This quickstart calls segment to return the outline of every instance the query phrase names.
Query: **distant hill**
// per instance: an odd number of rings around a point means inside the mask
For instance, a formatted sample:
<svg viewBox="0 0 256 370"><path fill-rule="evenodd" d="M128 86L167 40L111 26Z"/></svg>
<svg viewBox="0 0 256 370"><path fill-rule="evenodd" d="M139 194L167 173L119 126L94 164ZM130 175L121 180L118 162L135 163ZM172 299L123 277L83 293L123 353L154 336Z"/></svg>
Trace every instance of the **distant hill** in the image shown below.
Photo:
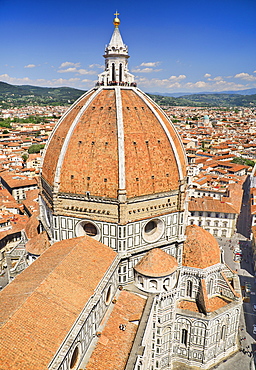
<svg viewBox="0 0 256 370"><path fill-rule="evenodd" d="M226 94L228 93L222 94L204 93L206 94L196 94L184 95L181 97L172 97L168 96L148 94L160 105L186 106L211 107L256 107L256 94L252 95Z"/></svg>
<svg viewBox="0 0 256 370"><path fill-rule="evenodd" d="M12 106L19 106L32 104L45 105L63 105L72 103L82 95L85 91L77 89L66 87L51 88L26 85L13 85L0 81L0 106L4 108Z"/></svg>
<svg viewBox="0 0 256 370"><path fill-rule="evenodd" d="M13 85L0 81L0 107L2 109L14 106L35 105L67 105L71 104L81 96L85 91L77 89L66 87L51 88L26 85ZM226 93L211 93L189 94L177 97L164 95L160 93L156 94L149 94L159 105L166 106L170 105L177 106L188 106L209 107L213 106L218 107L256 107L256 94L245 94L245 92L251 91L252 93L255 89L250 89L248 90L244 90L244 94L240 94L233 92L232 94Z"/></svg>
<svg viewBox="0 0 256 370"><path fill-rule="evenodd" d="M203 92L197 94L231 94L248 95L252 95L256 94L256 88L250 88L252 89L238 90L232 91L214 92ZM181 97L190 95L194 95L194 93L181 92L175 93L164 93L155 92L149 94L156 95L164 96L177 97Z"/></svg>

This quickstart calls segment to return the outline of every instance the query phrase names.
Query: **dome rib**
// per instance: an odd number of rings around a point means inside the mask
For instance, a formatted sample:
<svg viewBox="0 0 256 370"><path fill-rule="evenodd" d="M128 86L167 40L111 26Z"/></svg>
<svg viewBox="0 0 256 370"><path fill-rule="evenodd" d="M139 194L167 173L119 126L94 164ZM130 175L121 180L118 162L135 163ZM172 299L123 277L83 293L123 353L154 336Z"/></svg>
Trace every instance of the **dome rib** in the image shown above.
<svg viewBox="0 0 256 370"><path fill-rule="evenodd" d="M148 96L141 91L142 90L137 89L137 93L143 100L151 110L153 113L157 118L169 140L170 143L175 156L176 161L178 168L180 180L182 180L184 177L183 171L178 152L172 137L171 137L170 133L158 112L155 108L155 102ZM149 104L148 100L152 101L151 102L151 104Z"/></svg>
<svg viewBox="0 0 256 370"><path fill-rule="evenodd" d="M80 119L87 108L91 103L97 96L101 91L103 88L101 87L94 92L86 102L85 104L80 111L79 111L71 125L66 136L63 144L61 150L57 164L56 169L54 181L54 186L57 186L57 191L59 191L60 183L61 169L64 159L67 148L71 137L74 131L76 126L79 122L79 118Z"/></svg>
<svg viewBox="0 0 256 370"><path fill-rule="evenodd" d="M116 87L115 89L116 103L117 128L118 144L118 155L119 161L118 159L119 184L118 189L121 190L126 190L126 186L125 165L125 157L124 136L124 127L123 122L122 103L122 99L120 89Z"/></svg>

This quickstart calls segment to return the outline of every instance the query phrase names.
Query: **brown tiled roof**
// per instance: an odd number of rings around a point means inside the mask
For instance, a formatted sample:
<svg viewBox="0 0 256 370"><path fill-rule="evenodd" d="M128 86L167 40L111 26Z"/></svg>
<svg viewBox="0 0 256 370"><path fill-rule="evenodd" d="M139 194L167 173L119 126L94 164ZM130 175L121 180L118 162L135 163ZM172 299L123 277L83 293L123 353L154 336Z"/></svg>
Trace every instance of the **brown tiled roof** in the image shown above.
<svg viewBox="0 0 256 370"><path fill-rule="evenodd" d="M127 198L144 195L163 192L178 189L180 177L186 175L186 158L181 141L173 126L157 106L154 107L169 131L173 144L170 144L167 134L160 123L158 117L152 110L152 103L146 95L151 108L133 89L121 89L122 109L124 136L125 173ZM119 187L119 167L117 113L115 90L107 88L99 92L81 115L70 137L60 172L60 191L66 193L84 194L87 190L92 195L116 198ZM54 180L57 163L64 140L68 133L71 125L87 100L86 96L82 101L76 104L60 123L50 141L45 156L42 172L42 176L52 187ZM178 161L181 166L181 175L178 169ZM177 153L178 160L175 156L175 149Z"/></svg>
<svg viewBox="0 0 256 370"><path fill-rule="evenodd" d="M189 203L189 212L198 211L204 212L203 211L209 212L228 213L234 214L237 213L235 209L229 204L223 201L209 197L205 197L201 198L195 198L190 200Z"/></svg>
<svg viewBox="0 0 256 370"><path fill-rule="evenodd" d="M33 186L37 185L37 182L35 178L31 179L23 175L18 174L20 173L15 173L17 174L7 171L3 172L2 172L0 176L11 188L20 188L29 186Z"/></svg>
<svg viewBox="0 0 256 370"><path fill-rule="evenodd" d="M183 251L183 265L186 266L204 269L215 264L220 263L220 249L217 240L207 231L200 227L196 225L190 225L186 227L186 234L187 238L184 244Z"/></svg>
<svg viewBox="0 0 256 370"><path fill-rule="evenodd" d="M97 344L86 366L86 370L124 370L134 339L138 325L131 321L136 320L140 320L146 301L142 298L130 292L122 291L103 331L102 331ZM120 324L126 325L126 329L124 332L118 328Z"/></svg>
<svg viewBox="0 0 256 370"><path fill-rule="evenodd" d="M50 243L46 232L45 231L35 236L26 243L26 251L30 253L38 256L42 254L50 245Z"/></svg>
<svg viewBox="0 0 256 370"><path fill-rule="evenodd" d="M166 276L172 273L177 269L178 265L177 260L172 256L168 254L164 251L158 248L154 248L149 251L138 263L134 268L137 272L147 276L158 277L162 276Z"/></svg>
<svg viewBox="0 0 256 370"><path fill-rule="evenodd" d="M213 312L217 310L222 307L226 306L230 302L221 297L217 296L215 297L209 298L209 303L207 307L207 312ZM200 312L196 302L183 300L178 302L178 308L191 311L194 312Z"/></svg>
<svg viewBox="0 0 256 370"><path fill-rule="evenodd" d="M50 247L31 265L20 274L7 286L0 293L1 306L0 317L0 369L17 370L46 370L50 361L88 300L94 293L97 286L117 255L112 249L89 237L81 237L58 242Z"/></svg>
<svg viewBox="0 0 256 370"><path fill-rule="evenodd" d="M39 224L38 218L36 213L34 213L28 220L27 224L25 226L25 232L28 239L30 239L38 235L38 231L37 231Z"/></svg>

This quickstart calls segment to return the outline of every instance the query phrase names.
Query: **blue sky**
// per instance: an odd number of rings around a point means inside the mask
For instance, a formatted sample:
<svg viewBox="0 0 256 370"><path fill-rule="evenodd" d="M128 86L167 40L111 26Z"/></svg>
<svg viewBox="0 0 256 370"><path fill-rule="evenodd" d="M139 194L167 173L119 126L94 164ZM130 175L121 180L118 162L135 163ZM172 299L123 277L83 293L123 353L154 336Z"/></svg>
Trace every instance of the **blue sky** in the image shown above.
<svg viewBox="0 0 256 370"><path fill-rule="evenodd" d="M139 87L146 92L194 92L240 90L256 87L256 0L178 0L138 1L86 0L0 0L0 42L1 46L0 69L0 81L18 85L32 85L52 87L67 86L85 90L94 86L97 76L102 70L104 62L103 54L105 46L110 40L114 27L112 23L116 9L120 14L120 31L124 42L129 48L129 70L134 74Z"/></svg>

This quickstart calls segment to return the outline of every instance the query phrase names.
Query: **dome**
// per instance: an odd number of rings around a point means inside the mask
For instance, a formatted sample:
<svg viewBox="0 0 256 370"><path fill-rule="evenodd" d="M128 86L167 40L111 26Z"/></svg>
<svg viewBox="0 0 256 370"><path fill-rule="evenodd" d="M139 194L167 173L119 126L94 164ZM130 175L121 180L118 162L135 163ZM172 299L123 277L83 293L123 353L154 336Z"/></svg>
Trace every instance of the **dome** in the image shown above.
<svg viewBox="0 0 256 370"><path fill-rule="evenodd" d="M158 219L166 215L183 212L185 208L186 172L186 154L180 137L166 114L153 100L139 89L134 81L134 76L128 71L128 47L124 44L118 27L115 27L109 43L105 49L105 70L100 74L96 86L80 97L66 112L56 125L45 147L40 185L40 219L51 238L58 240L86 234L113 246L119 244L116 237L125 238L122 231L108 225L102 226L103 222L125 225L142 220L155 220L153 230L144 229L145 221L137 226L136 231L141 230L141 243L159 242L165 231L165 221Z"/></svg>
<svg viewBox="0 0 256 370"><path fill-rule="evenodd" d="M43 180L53 189L60 193L83 194L87 192L94 196L113 198L117 198L119 190L125 192L128 199L146 195L167 192L179 188L180 181L186 175L186 160L181 141L175 129L163 111L145 94L135 87L121 87L106 86L93 89L80 98L68 111L59 122L50 138L45 152L42 173Z"/></svg>
<svg viewBox="0 0 256 370"><path fill-rule="evenodd" d="M203 269L219 263L221 262L221 255L219 246L217 240L207 231L200 227L196 225L189 225L186 229L186 234L187 238L184 244L183 251L183 266L186 266Z"/></svg>
<svg viewBox="0 0 256 370"><path fill-rule="evenodd" d="M177 268L178 264L175 258L162 250L157 248L154 248L149 251L138 263L134 268L136 272L146 276L155 277L160 277L169 275L173 273Z"/></svg>

